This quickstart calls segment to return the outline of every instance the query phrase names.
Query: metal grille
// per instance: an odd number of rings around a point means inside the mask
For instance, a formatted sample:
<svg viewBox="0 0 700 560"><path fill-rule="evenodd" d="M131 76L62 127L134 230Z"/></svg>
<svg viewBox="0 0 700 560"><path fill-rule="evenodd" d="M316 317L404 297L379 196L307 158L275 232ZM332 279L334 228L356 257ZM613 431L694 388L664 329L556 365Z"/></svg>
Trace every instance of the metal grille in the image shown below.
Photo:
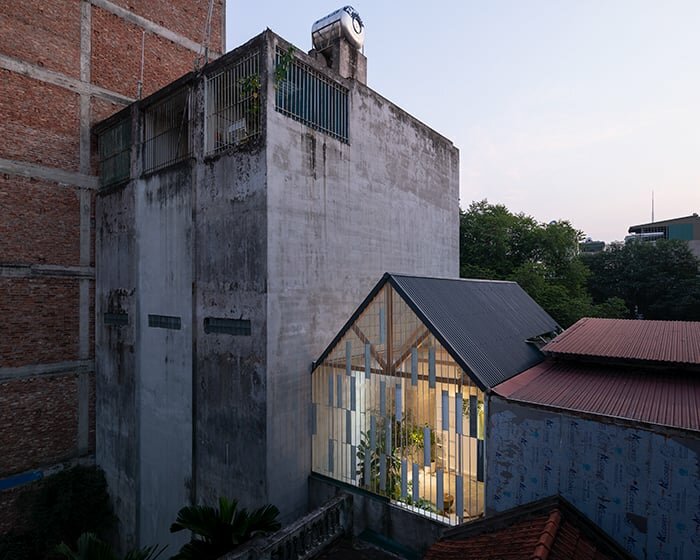
<svg viewBox="0 0 700 560"><path fill-rule="evenodd" d="M181 328L181 318L176 316L168 316L152 314L148 314L148 323L149 327L158 328L178 330L182 329Z"/></svg>
<svg viewBox="0 0 700 560"><path fill-rule="evenodd" d="M251 324L250 320L238 319L229 319L208 317L204 319L204 330L207 334L212 333L227 334L241 336L251 336Z"/></svg>
<svg viewBox="0 0 700 560"><path fill-rule="evenodd" d="M296 59L292 59L288 64L283 78L277 83L276 102L276 110L315 129L325 133L344 142L348 142L348 90ZM277 48L276 55L276 65L278 69L284 62L284 52Z"/></svg>
<svg viewBox="0 0 700 560"><path fill-rule="evenodd" d="M217 74L210 77L206 80L207 94L206 118L207 134L206 153L210 154L219 152L229 146L239 144L260 133L261 100L260 95L261 84L259 66L259 53L256 51Z"/></svg>
<svg viewBox="0 0 700 560"><path fill-rule="evenodd" d="M99 135L98 140L99 151L100 181L101 186L108 186L130 178L131 123L129 119L124 119Z"/></svg>
<svg viewBox="0 0 700 560"><path fill-rule="evenodd" d="M146 109L144 116L144 141L143 146L144 172L150 172L181 160L191 155L191 131L190 127L191 105L191 90L187 87L164 100Z"/></svg>

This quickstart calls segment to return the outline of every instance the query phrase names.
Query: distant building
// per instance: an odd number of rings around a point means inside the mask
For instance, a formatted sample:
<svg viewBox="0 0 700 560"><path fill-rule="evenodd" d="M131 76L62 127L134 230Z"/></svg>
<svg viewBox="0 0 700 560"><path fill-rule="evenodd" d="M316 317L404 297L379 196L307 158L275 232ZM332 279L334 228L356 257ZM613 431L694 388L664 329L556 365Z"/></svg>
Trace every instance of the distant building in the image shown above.
<svg viewBox="0 0 700 560"><path fill-rule="evenodd" d="M490 403L488 427L492 444L487 447L487 477L486 510L489 515L559 493L637 558L696 558L700 553L696 520L700 518L700 477L698 473L700 453L700 322L644 321L590 318L581 320L542 349L550 358L496 387Z"/></svg>
<svg viewBox="0 0 700 560"><path fill-rule="evenodd" d="M630 235L625 237L625 242L644 241L653 241L659 239L674 239L686 241L690 249L696 256L700 257L700 216L696 213L689 216L656 222L631 226L628 231Z"/></svg>
<svg viewBox="0 0 700 560"><path fill-rule="evenodd" d="M97 127L101 171L96 213L96 276L97 461L105 469L127 542L174 542L168 530L180 507L192 502L213 502L221 495L239 499L244 507L276 503L287 521L307 511L311 452L311 364L385 270L445 276L458 276L458 149L448 140L366 86L366 58L344 35L325 35L311 54L303 53L269 30L233 51L134 104ZM359 17L343 8L341 16L362 31Z"/></svg>
<svg viewBox="0 0 700 560"><path fill-rule="evenodd" d="M605 250L606 245L604 241L595 241L590 238L589 237L586 241L579 243L579 249L581 253L589 254L593 253L597 253Z"/></svg>

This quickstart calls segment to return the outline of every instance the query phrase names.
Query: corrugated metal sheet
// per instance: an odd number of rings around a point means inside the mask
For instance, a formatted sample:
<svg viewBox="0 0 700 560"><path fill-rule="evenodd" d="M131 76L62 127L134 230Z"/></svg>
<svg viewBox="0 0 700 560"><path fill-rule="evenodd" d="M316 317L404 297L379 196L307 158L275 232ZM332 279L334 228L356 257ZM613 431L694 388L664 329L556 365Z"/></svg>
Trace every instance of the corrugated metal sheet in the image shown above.
<svg viewBox="0 0 700 560"><path fill-rule="evenodd" d="M700 322L631 320L615 319L583 318L543 348L543 352L554 355L570 355L683 364L700 364Z"/></svg>
<svg viewBox="0 0 700 560"><path fill-rule="evenodd" d="M526 342L530 338L557 330L559 325L515 282L429 278L391 274L390 279L391 283L435 335L462 366L476 378L483 388L490 388L541 361L543 356L535 346Z"/></svg>
<svg viewBox="0 0 700 560"><path fill-rule="evenodd" d="M494 392L511 400L555 407L564 409L638 421L696 431L700 431L700 382L696 373L673 370L647 369L640 367L609 366L560 361L549 359L495 387Z"/></svg>
<svg viewBox="0 0 700 560"><path fill-rule="evenodd" d="M559 330L559 325L515 282L434 278L400 275L386 273L322 354L314 363L314 368L323 361L384 285L389 282L466 372L470 374L483 390L488 389L541 361L544 356L528 339Z"/></svg>

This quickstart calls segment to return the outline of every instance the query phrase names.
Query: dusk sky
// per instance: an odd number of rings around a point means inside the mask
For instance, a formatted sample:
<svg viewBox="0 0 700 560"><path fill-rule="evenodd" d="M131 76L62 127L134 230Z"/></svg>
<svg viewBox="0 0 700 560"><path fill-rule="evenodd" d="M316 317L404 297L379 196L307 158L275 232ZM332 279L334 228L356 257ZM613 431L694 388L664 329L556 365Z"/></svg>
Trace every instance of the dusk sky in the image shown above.
<svg viewBox="0 0 700 560"><path fill-rule="evenodd" d="M565 218L591 238L609 241L623 239L630 225L651 221L651 191L655 192L655 219L661 220L700 212L700 2L694 0L518 1L386 2L358 0L352 2L366 25L365 55L368 59L368 85L454 142L460 150L460 204L465 209L471 201L485 198L544 222ZM227 46L230 50L268 27L306 52L311 48L311 23L345 4L310 0L256 3L227 0Z"/></svg>

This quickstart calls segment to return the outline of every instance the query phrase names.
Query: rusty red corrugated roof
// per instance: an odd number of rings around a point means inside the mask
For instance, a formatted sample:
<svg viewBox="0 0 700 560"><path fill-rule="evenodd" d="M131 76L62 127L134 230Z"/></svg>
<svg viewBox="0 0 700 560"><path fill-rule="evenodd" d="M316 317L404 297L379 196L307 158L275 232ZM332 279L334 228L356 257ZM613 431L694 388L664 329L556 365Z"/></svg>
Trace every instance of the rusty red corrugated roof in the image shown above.
<svg viewBox="0 0 700 560"><path fill-rule="evenodd" d="M495 393L512 400L644 422L696 431L700 431L700 376L695 372L670 369L649 369L642 366L618 366L555 360L550 358L494 388Z"/></svg>
<svg viewBox="0 0 700 560"><path fill-rule="evenodd" d="M551 355L578 356L684 364L700 364L700 322L680 321L665 321L583 318L542 348L544 352Z"/></svg>

